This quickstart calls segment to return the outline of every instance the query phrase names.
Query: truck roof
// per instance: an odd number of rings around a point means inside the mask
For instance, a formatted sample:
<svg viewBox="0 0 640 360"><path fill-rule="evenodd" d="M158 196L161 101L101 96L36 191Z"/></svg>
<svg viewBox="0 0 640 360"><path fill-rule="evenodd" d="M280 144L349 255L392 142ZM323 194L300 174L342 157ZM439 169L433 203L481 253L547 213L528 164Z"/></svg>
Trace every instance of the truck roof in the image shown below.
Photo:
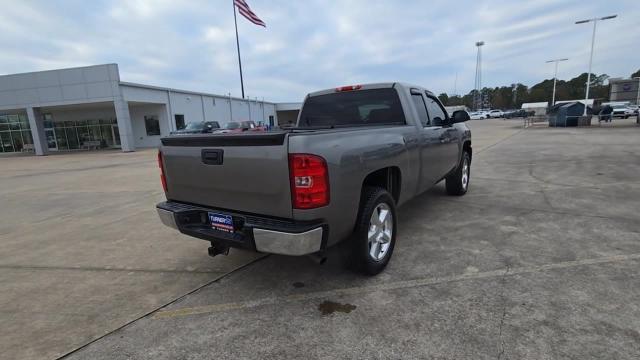
<svg viewBox="0 0 640 360"><path fill-rule="evenodd" d="M386 88L392 88L395 86L401 86L407 88L415 88L422 89L433 95L432 92L420 86L399 82L384 82L380 83L358 84L349 85L346 86L359 86L358 90L364 90ZM332 88L316 91L310 93L306 96L310 97L335 93L337 89L343 86L339 86Z"/></svg>

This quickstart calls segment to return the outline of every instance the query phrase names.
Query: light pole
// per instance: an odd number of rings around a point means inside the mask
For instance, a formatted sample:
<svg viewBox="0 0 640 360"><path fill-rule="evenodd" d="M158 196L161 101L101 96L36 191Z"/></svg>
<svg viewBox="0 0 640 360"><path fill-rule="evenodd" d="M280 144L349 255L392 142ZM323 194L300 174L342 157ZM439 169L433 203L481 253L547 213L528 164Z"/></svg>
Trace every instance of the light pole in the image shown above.
<svg viewBox="0 0 640 360"><path fill-rule="evenodd" d="M636 106L640 106L640 77L635 77L632 79L638 79L637 97L636 100Z"/></svg>
<svg viewBox="0 0 640 360"><path fill-rule="evenodd" d="M561 61L566 61L570 59L555 59L553 60L548 60L547 63L551 62L556 63L556 69L553 74L553 94L551 97L551 106L555 105L556 103L556 81L558 78L558 63Z"/></svg>
<svg viewBox="0 0 640 360"><path fill-rule="evenodd" d="M554 80L553 85L552 104L551 103L552 106L555 105L556 82L557 80L558 63L562 61L566 61L569 59L567 58L561 58L563 59L559 59L549 60L545 62L548 63L555 62Z"/></svg>
<svg viewBox="0 0 640 360"><path fill-rule="evenodd" d="M593 22L593 29L591 47L589 63L589 68L587 82L586 86L585 105L583 116L587 116L587 104L589 93L590 82L592 62L593 56L595 37L596 31L596 25L598 21L616 18L617 14L608 16L597 18L588 19L575 22L575 24L581 24L586 23Z"/></svg>
<svg viewBox="0 0 640 360"><path fill-rule="evenodd" d="M477 50L477 60L476 67L475 82L474 86L476 90L476 95L474 100L475 110L477 110L481 105L482 100L481 89L481 47L485 44L484 41L479 41L475 43Z"/></svg>

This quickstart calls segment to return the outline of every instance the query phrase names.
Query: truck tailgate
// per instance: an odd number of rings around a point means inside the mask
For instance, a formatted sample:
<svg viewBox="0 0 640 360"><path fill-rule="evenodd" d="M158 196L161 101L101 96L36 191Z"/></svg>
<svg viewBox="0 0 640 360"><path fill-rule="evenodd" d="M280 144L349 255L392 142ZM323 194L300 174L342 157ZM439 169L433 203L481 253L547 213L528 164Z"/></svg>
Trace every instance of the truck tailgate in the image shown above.
<svg viewBox="0 0 640 360"><path fill-rule="evenodd" d="M167 137L162 139L162 152L168 191L166 196L170 200L181 201L209 207L287 218L292 218L287 141L287 134L282 131L272 133L253 133Z"/></svg>

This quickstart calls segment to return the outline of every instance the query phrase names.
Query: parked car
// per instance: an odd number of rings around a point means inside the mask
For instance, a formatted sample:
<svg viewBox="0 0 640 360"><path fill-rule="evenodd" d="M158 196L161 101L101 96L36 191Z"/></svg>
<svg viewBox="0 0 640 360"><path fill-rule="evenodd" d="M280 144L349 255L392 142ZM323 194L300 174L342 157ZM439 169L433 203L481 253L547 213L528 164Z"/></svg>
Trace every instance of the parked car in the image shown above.
<svg viewBox="0 0 640 360"><path fill-rule="evenodd" d="M490 110L487 114L487 118L502 118L503 116L504 115L502 110Z"/></svg>
<svg viewBox="0 0 640 360"><path fill-rule="evenodd" d="M516 109L508 109L503 111L503 116L504 118L508 118L518 110Z"/></svg>
<svg viewBox="0 0 640 360"><path fill-rule="evenodd" d="M612 105L611 105L613 109L612 117L615 118L625 118L625 119L636 114L633 109L629 108L629 105L619 104L614 104Z"/></svg>
<svg viewBox="0 0 640 360"><path fill-rule="evenodd" d="M397 207L444 179L448 195L462 196L468 191L472 153L470 129L463 123L470 118L464 110L449 116L435 95L421 87L398 83L347 86L307 94L295 127L268 132L181 137L171 136L163 138L158 157L162 182L167 200L156 205L161 222L183 233L210 242L209 255L226 254L231 246L258 252L300 256L310 254L322 260L327 248L347 238L354 267L367 274L376 274L384 269L392 255L398 230Z"/></svg>
<svg viewBox="0 0 640 360"><path fill-rule="evenodd" d="M242 121L238 122L230 122L226 125L225 129L214 132L220 134L231 133L239 133L247 131L265 131L264 127L259 127L252 121Z"/></svg>
<svg viewBox="0 0 640 360"><path fill-rule="evenodd" d="M171 132L171 134L188 134L209 133L216 131L214 130L220 129L220 124L216 121L204 121L202 122L191 122L186 124L185 128Z"/></svg>
<svg viewBox="0 0 640 360"><path fill-rule="evenodd" d="M518 109L514 110L507 112L504 113L504 118L520 118L527 117L528 114L526 110L522 109Z"/></svg>
<svg viewBox="0 0 640 360"><path fill-rule="evenodd" d="M487 117L487 116L486 112L480 111L475 111L477 112L473 112L469 113L470 119L473 120L477 120L486 119Z"/></svg>

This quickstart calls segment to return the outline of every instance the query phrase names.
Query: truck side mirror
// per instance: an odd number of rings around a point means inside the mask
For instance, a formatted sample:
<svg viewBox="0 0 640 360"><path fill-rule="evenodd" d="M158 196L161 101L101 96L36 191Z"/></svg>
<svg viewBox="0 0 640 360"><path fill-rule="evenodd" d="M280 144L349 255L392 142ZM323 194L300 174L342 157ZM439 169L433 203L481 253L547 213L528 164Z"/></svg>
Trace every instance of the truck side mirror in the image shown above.
<svg viewBox="0 0 640 360"><path fill-rule="evenodd" d="M456 110L452 115L452 123L459 123L464 122L470 120L470 117L468 113L464 110Z"/></svg>

